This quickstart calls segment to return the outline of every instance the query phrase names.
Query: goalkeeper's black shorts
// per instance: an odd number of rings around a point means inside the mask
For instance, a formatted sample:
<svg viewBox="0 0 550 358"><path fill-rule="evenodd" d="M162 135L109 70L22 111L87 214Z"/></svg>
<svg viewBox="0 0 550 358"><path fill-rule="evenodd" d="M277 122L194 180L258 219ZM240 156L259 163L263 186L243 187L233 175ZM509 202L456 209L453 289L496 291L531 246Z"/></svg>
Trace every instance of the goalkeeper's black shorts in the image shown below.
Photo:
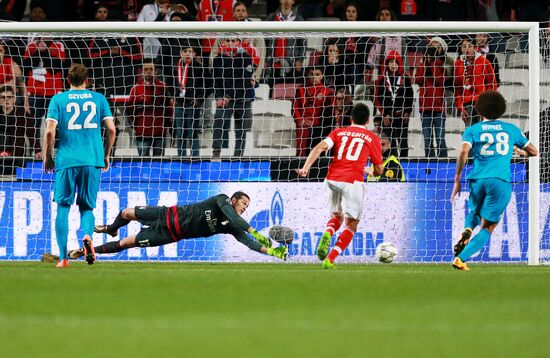
<svg viewBox="0 0 550 358"><path fill-rule="evenodd" d="M137 246L142 247L152 247L166 245L175 242L170 233L166 225L166 211L168 208L161 206L139 206L135 208L135 214L138 221L148 227L145 227L137 234L136 239Z"/></svg>

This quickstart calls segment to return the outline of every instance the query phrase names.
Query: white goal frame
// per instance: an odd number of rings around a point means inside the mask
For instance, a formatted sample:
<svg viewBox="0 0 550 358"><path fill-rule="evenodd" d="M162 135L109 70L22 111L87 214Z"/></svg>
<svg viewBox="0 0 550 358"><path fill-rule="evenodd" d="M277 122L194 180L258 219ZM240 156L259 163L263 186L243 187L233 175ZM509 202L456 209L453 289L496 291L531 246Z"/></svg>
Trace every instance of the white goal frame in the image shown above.
<svg viewBox="0 0 550 358"><path fill-rule="evenodd" d="M540 115L540 73L539 69L540 63L539 24L535 22L392 22L336 22L324 21L290 22L260 22L252 21L250 22L88 22L50 22L32 23L26 22L0 23L0 33L28 33L39 32L94 33L133 32L157 32L172 33L201 32L212 34L221 32L228 33L247 33L247 37L253 32L271 32L275 33L288 32L359 32L363 31L376 32L414 32L442 33L465 32L522 32L528 34L529 80L529 134L531 143L538 148L540 140ZM528 265L538 265L540 260L540 243L541 231L539 222L540 186L540 160L538 156L529 158L529 204Z"/></svg>

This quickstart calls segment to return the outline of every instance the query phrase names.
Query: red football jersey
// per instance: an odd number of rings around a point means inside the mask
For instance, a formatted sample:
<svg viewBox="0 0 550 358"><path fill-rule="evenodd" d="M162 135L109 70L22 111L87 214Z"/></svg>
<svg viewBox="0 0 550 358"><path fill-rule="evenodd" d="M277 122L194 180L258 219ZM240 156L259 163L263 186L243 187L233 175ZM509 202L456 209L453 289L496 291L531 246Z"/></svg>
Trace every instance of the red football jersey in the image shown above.
<svg viewBox="0 0 550 358"><path fill-rule="evenodd" d="M334 147L334 153L333 160L328 169L327 179L342 182L347 182L352 183L356 181L364 181L364 175L363 170L370 157L372 164L383 164L380 140L378 136L363 126L355 125L334 129L324 141L329 145L329 149Z"/></svg>

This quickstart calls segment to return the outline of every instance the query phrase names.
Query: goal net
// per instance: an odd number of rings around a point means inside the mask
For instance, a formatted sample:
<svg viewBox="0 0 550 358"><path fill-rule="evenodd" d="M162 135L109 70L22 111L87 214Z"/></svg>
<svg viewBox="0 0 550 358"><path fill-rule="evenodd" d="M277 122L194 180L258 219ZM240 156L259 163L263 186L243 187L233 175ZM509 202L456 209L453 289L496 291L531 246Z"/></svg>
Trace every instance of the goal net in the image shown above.
<svg viewBox="0 0 550 358"><path fill-rule="evenodd" d="M347 25L327 22L298 25L282 32L279 25L262 23L181 24L110 24L99 33L88 24L52 24L50 28L27 33L17 25L4 25L0 46L0 126L1 130L0 260L36 260L46 252L58 253L54 227L57 206L53 199L54 175L43 173L41 158L49 99L67 88L66 76L69 65L80 62L89 68L90 88L107 96L116 122L117 136L110 170L102 174L95 215L96 224L111 223L124 207L187 205L220 193L247 192L252 202L243 217L265 235L276 223L293 228L297 234L289 250L293 262L316 262L315 250L329 216L324 180L332 153L320 157L307 178L298 178L296 173L313 147L337 127L349 125L351 108L359 102L367 105L371 114L368 128L383 138L385 169L383 176L366 178L366 199L357 234L341 258L341 262L372 263L376 246L385 241L395 243L399 250L396 262L451 262L452 248L462 230L468 210L468 190L463 174L463 191L453 205L450 201L456 160L465 128L481 120L475 111L475 99L483 90L498 89L508 101L503 120L515 124L539 146L539 126L541 157L527 161L514 156L512 163L513 196L488 245L472 260L487 262L529 262L534 265L550 257L549 180L550 66L547 30L529 33L529 25L477 24L436 24L371 24ZM209 238L184 240L159 248L136 248L102 259L133 260L271 261L271 258L248 250L231 236L219 235ZM74 205L70 211L69 249L78 247L82 237L78 207ZM133 221L114 238L94 233L95 245L136 234L143 225Z"/></svg>

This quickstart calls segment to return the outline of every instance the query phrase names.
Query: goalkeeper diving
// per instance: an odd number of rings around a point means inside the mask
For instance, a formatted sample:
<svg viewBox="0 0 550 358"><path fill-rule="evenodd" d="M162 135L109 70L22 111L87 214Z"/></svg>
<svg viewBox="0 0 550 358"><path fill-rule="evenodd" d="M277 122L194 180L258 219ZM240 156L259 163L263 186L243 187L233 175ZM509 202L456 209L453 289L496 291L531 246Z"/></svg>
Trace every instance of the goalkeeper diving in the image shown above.
<svg viewBox="0 0 550 358"><path fill-rule="evenodd" d="M252 250L285 260L288 252L286 245L273 248L271 239L261 234L252 227L241 216L249 206L250 198L245 192L237 191L230 198L224 194L217 195L203 201L190 205L166 207L162 206L138 206L134 208L127 208L120 212L112 224L108 225L96 225L94 229L95 233L104 233L114 237L118 235L118 230L132 221L137 221L146 226L138 233L117 241L109 242L103 245L92 247L84 247L69 252L69 259L77 259L84 256L88 264L93 264L96 260L96 254L107 254L120 252L135 247L153 247L169 244L184 239L208 237L218 234L231 234L240 242Z"/></svg>

